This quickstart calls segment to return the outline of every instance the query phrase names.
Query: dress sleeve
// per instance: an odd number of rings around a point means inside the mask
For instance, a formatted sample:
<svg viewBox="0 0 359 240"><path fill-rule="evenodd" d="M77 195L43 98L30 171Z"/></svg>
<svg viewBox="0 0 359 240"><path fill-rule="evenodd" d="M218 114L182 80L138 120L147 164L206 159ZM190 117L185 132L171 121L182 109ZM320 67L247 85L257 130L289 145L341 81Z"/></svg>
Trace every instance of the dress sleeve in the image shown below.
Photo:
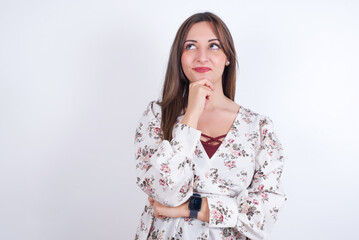
<svg viewBox="0 0 359 240"><path fill-rule="evenodd" d="M210 212L210 216L209 227L227 227L234 228L233 231L246 236L250 239L264 239L269 235L278 216L280 210L284 204L287 198L283 191L280 180L284 164L283 149L273 129L273 121L268 117L265 116L259 120L260 143L256 151L256 162L254 175L251 183L248 188L243 190L237 197L221 196L209 196L207 200Z"/></svg>
<svg viewBox="0 0 359 240"><path fill-rule="evenodd" d="M151 101L137 124L134 144L137 180L137 185L149 196L153 198L157 201L168 206L178 206L185 202L193 193L193 178L194 174L192 161L197 143L200 139L201 131L181 123L175 124L173 131L173 137L171 141L161 139L162 131L160 127L161 119L159 111L155 111L155 101Z"/></svg>

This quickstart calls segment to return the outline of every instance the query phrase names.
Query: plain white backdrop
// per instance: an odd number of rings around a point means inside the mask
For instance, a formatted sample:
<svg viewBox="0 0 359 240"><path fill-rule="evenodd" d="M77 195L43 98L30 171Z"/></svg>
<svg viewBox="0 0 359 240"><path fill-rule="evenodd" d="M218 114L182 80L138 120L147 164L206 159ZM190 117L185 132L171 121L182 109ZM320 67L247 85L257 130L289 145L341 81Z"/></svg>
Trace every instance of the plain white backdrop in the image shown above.
<svg viewBox="0 0 359 240"><path fill-rule="evenodd" d="M237 82L236 102L261 114L266 114L273 120L277 134L283 146L286 159L282 180L288 199L270 238L275 240L330 239L355 239L357 234L358 198L358 131L359 31L359 2L354 0L313 0L291 1L284 0L172 1L130 1L108 0L78 1L0 0L0 240L104 240L133 239L146 196L136 184L133 144L136 124L149 101L159 99L170 48L176 32L182 22L196 12L211 11L223 19L232 33L239 60L239 70Z"/></svg>

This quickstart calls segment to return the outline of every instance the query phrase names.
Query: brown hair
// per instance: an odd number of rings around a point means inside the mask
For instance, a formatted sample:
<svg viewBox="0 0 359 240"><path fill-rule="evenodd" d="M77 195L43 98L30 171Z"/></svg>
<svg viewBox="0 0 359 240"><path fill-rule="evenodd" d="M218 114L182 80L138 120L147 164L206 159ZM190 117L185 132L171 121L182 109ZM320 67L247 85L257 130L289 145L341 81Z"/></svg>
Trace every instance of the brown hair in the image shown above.
<svg viewBox="0 0 359 240"><path fill-rule="evenodd" d="M193 24L204 21L210 22L214 26L215 33L219 40L221 47L231 64L225 67L222 77L222 84L224 95L234 101L236 78L236 54L232 37L226 25L219 17L212 13L208 12L194 14L186 19L184 23L180 26L171 48L165 79L162 91L162 101L157 102L161 107L162 112L161 127L163 132L162 139L170 141L172 138L172 131L178 117L187 106L188 101L189 83L190 83L183 71L181 63L181 57L182 55L184 42L189 30Z"/></svg>

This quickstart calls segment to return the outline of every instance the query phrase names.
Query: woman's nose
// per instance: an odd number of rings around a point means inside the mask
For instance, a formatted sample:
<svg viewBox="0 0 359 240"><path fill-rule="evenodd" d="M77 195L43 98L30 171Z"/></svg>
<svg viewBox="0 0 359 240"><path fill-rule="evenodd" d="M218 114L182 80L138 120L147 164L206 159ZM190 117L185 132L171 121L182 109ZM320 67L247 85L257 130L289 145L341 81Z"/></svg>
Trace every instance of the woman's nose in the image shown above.
<svg viewBox="0 0 359 240"><path fill-rule="evenodd" d="M208 60L208 54L207 49L202 49L204 48L200 49L199 49L197 53L197 61L200 62L207 62Z"/></svg>

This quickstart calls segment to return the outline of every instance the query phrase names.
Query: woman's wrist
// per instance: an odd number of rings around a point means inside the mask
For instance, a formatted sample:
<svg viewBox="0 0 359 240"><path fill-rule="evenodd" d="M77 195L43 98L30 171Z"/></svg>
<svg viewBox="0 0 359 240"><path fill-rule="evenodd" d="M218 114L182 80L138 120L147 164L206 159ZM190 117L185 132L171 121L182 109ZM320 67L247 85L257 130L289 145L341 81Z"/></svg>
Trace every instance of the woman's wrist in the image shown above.
<svg viewBox="0 0 359 240"><path fill-rule="evenodd" d="M209 222L209 211L207 198L203 197L202 200L201 209L198 213L198 217L197 218L202 221L205 222Z"/></svg>
<svg viewBox="0 0 359 240"><path fill-rule="evenodd" d="M194 114L186 113L183 117L181 121L181 123L189 126L193 128L197 129L198 122L199 116L198 114Z"/></svg>
<svg viewBox="0 0 359 240"><path fill-rule="evenodd" d="M190 210L188 209L189 203L189 201L187 201L184 205L183 203L182 216L183 217L189 217L190 215Z"/></svg>
<svg viewBox="0 0 359 240"><path fill-rule="evenodd" d="M198 212L197 219L202 221L205 222L209 222L209 210L208 205L207 198L203 197L202 199L201 210ZM189 217L190 215L190 210L188 209L189 201L187 201L184 205L183 203L182 216L185 217Z"/></svg>

